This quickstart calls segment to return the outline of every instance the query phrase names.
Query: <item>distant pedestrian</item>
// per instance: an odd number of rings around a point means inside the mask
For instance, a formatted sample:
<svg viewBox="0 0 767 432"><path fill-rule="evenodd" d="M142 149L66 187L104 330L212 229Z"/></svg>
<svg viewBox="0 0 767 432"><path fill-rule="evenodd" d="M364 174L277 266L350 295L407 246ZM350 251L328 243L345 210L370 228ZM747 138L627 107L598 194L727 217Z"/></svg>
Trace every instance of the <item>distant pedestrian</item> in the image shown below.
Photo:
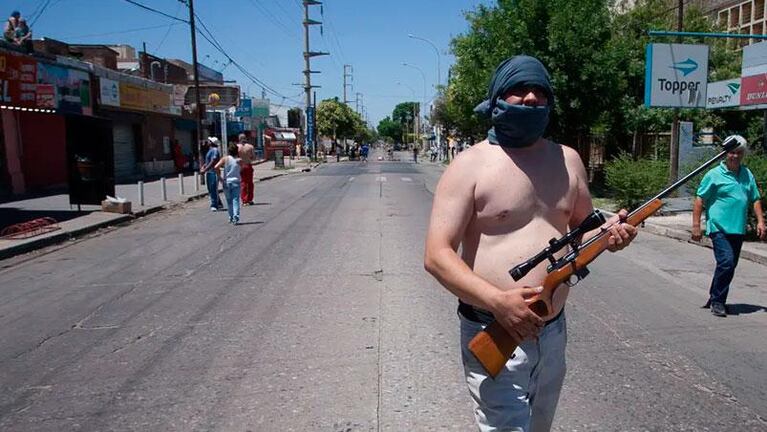
<svg viewBox="0 0 767 432"><path fill-rule="evenodd" d="M237 144L239 157L241 160L241 169L240 173L241 177L241 198L243 206L246 205L254 205L254 190L253 173L254 173L252 164L255 159L255 153L253 145L248 142L245 134L240 134L238 138L240 142Z"/></svg>
<svg viewBox="0 0 767 432"><path fill-rule="evenodd" d="M201 168L200 172L205 174L205 179L210 199L210 210L214 212L223 207L222 206L218 193L218 177L214 168L221 158L221 154L219 148L219 140L215 137L209 137L206 141L208 145L208 150L205 157L205 162Z"/></svg>
<svg viewBox="0 0 767 432"><path fill-rule="evenodd" d="M752 205L757 221L756 231L759 238L764 240L767 235L759 191L752 173L742 162L746 148L746 141L741 137L739 146L728 153L726 159L706 174L697 190L693 208L692 239L698 242L702 237L700 222L703 209L706 215L706 234L712 241L716 266L709 292L709 298L703 308L711 308L712 314L723 317L727 315L726 302L730 286L739 258L748 219L748 206Z"/></svg>
<svg viewBox="0 0 767 432"><path fill-rule="evenodd" d="M360 153L361 161L363 162L367 162L368 155L369 151L369 147L368 144L363 144L360 149Z"/></svg>
<svg viewBox="0 0 767 432"><path fill-rule="evenodd" d="M418 164L417 156L418 158L418 152L419 152L417 144L414 144L413 149L413 157L414 163Z"/></svg>
<svg viewBox="0 0 767 432"><path fill-rule="evenodd" d="M238 156L238 145L232 142L228 147L228 155L224 157L216 164L215 168L217 172L221 172L221 180L224 187L225 198L227 203L227 209L229 217L229 222L235 225L239 223L240 217L240 201L241 179L240 175L241 167L241 160Z"/></svg>

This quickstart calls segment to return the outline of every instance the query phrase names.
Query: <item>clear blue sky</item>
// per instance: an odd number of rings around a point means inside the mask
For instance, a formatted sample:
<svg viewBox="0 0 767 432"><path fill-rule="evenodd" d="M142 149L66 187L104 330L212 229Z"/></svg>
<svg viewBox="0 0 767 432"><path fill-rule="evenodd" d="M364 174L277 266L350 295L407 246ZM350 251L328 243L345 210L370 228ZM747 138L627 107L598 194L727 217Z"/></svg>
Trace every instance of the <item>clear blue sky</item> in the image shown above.
<svg viewBox="0 0 767 432"><path fill-rule="evenodd" d="M312 27L310 42L312 50L331 52L331 56L314 57L311 68L323 72L313 75L313 83L323 87L317 90L318 100L343 95L343 64L352 64L353 82L347 98L353 101L356 93L360 92L372 126L391 112L397 103L408 100L423 100L424 80L419 70L401 65L405 62L420 67L425 77L427 100L433 93L437 78L437 55L428 43L408 38L408 32L431 41L439 48L442 83L446 81L448 68L455 60L449 52L450 39L468 29L463 13L488 0L325 0L323 6L324 16L320 15L320 6L310 6L310 18L324 22L324 34L320 35L319 26ZM300 0L195 0L195 12L213 33L231 57L277 92L289 99L283 103L293 106L303 105L302 87L293 84L303 83L303 8ZM142 9L122 0L13 0L2 2L7 10L18 9L32 23L35 38L48 37L72 43L105 44L129 44L140 50L144 41L150 53L164 57L191 60L190 32L187 25ZM198 35L198 58L207 65L219 70L227 63L225 57ZM189 11L177 0L135 0L171 15L187 20ZM260 96L261 89L230 64L223 70L226 79L235 79L248 94ZM32 14L47 3L47 7L39 17ZM267 95L275 103L281 103L280 96Z"/></svg>

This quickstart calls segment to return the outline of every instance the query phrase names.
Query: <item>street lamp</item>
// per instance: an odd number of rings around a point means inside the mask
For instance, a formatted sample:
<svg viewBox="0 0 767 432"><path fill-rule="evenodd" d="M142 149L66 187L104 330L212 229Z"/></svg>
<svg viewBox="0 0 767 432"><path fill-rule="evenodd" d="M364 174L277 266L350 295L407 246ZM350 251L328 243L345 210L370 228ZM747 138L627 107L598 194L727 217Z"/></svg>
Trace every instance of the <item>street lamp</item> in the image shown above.
<svg viewBox="0 0 767 432"><path fill-rule="evenodd" d="M397 82L397 85L400 85L405 87L409 89L411 92L413 99L416 99L416 93L413 89L413 88L401 82ZM406 118L408 119L408 121L413 118L415 118L416 113L415 110L415 106L414 108L413 106L414 110L412 118L409 113ZM414 129L414 133L417 137L418 133L415 129L415 123L413 125Z"/></svg>
<svg viewBox="0 0 767 432"><path fill-rule="evenodd" d="M409 38L420 40L425 42L429 44L434 48L437 58L437 86L441 85L441 73L440 56L439 51L436 45L431 41L425 38L420 37L412 34L408 34Z"/></svg>
<svg viewBox="0 0 767 432"><path fill-rule="evenodd" d="M418 70L422 77L423 83L423 98L421 102L421 103L422 108L425 104L426 98L426 80L425 75L422 69L419 67L415 65L409 63L403 62L403 66L405 66L413 68L417 70ZM418 115L420 121L420 114L419 116ZM420 133L420 129L419 127L419 131Z"/></svg>

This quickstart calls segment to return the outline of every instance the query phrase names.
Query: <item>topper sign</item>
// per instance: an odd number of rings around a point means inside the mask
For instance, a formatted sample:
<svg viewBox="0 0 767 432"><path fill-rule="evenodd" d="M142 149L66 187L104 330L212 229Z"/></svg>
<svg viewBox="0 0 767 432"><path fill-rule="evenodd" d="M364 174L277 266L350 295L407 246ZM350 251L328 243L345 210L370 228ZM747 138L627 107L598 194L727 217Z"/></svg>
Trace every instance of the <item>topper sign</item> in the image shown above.
<svg viewBox="0 0 767 432"><path fill-rule="evenodd" d="M705 45L667 44L649 44L646 49L645 106L652 107L705 108L706 104L708 61L709 47Z"/></svg>

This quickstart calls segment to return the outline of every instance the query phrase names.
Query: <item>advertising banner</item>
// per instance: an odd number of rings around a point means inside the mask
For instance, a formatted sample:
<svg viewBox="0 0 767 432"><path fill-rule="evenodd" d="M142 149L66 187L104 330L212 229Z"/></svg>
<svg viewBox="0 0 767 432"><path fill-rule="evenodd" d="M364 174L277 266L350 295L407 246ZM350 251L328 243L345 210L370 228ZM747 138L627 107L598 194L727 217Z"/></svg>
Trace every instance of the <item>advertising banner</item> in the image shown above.
<svg viewBox="0 0 767 432"><path fill-rule="evenodd" d="M707 87L706 108L709 109L715 109L740 106L741 90L741 79L739 78L720 81L709 83Z"/></svg>
<svg viewBox="0 0 767 432"><path fill-rule="evenodd" d="M144 87L130 83L120 82L119 84L120 106L124 108L142 111L146 111L167 114L181 115L181 107L172 106L172 94L164 91Z"/></svg>
<svg viewBox="0 0 767 432"><path fill-rule="evenodd" d="M235 116L240 117L250 117L252 114L252 99L247 98L245 99L241 99L241 104L237 108L235 112Z"/></svg>
<svg viewBox="0 0 767 432"><path fill-rule="evenodd" d="M760 74L753 76L746 76L741 78L741 82L740 105L744 106L766 104L767 102L767 76L764 74Z"/></svg>
<svg viewBox="0 0 767 432"><path fill-rule="evenodd" d="M120 105L120 87L117 81L106 78L99 78L100 84L100 103L103 105L119 107Z"/></svg>
<svg viewBox="0 0 767 432"><path fill-rule="evenodd" d="M55 94L56 108L61 111L69 113L92 115L90 82L90 78L88 73L84 71L62 67L46 63L38 62L38 75L37 80L38 86L42 84L45 92L49 91L45 85L52 86Z"/></svg>
<svg viewBox="0 0 767 432"><path fill-rule="evenodd" d="M648 44L646 51L645 105L655 107L702 108L706 107L707 76L709 49L708 45L666 44Z"/></svg>
<svg viewBox="0 0 767 432"><path fill-rule="evenodd" d="M0 102L9 105L34 108L36 104L37 61L31 57L9 52L0 52Z"/></svg>
<svg viewBox="0 0 767 432"><path fill-rule="evenodd" d="M270 111L270 99L252 99L252 117L265 118L269 117Z"/></svg>

